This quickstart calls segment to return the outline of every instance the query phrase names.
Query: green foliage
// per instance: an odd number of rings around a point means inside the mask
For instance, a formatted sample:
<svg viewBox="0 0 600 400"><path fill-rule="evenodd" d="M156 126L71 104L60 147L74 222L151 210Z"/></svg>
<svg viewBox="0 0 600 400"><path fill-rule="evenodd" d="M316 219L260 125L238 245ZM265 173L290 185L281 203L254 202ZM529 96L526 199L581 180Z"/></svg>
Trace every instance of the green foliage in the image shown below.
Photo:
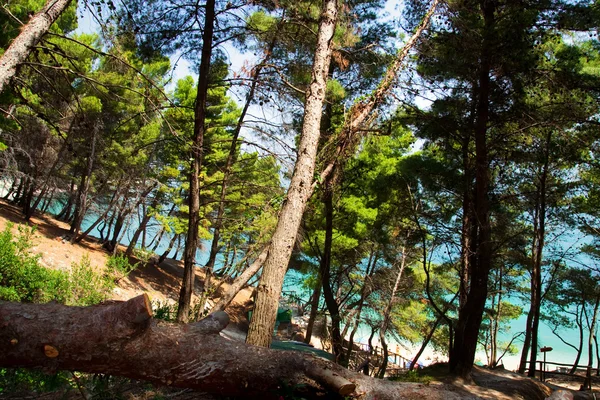
<svg viewBox="0 0 600 400"><path fill-rule="evenodd" d="M421 383L427 385L431 383L434 379L434 377L428 375L424 375L415 370L412 370L395 377L389 379L392 381L406 382L410 382Z"/></svg>
<svg viewBox="0 0 600 400"><path fill-rule="evenodd" d="M40 393L54 391L62 388L71 384L69 377L68 372L61 372L51 375L45 373L39 370L31 369L9 368L2 368L0 371L0 397L4 394L12 394L26 391Z"/></svg>
<svg viewBox="0 0 600 400"><path fill-rule="evenodd" d="M127 276L140 265L140 262L136 262L135 264L131 264L127 256L123 254L117 254L109 257L106 264L107 273L112 279L114 283L118 283L122 279ZM142 254L147 254L147 252L143 252Z"/></svg>
<svg viewBox="0 0 600 400"><path fill-rule="evenodd" d="M31 253L31 240L36 228L22 225L18 227L18 234L15 239L12 233L13 224L9 224L0 234L0 300L44 303L53 300L63 302L67 299L68 287L68 282L66 274L61 272L47 269L39 265L39 256Z"/></svg>
<svg viewBox="0 0 600 400"><path fill-rule="evenodd" d="M153 318L163 320L169 322L174 322L176 319L176 317L178 306L177 304L171 304L166 301L164 302L158 301L152 302Z"/></svg>
<svg viewBox="0 0 600 400"><path fill-rule="evenodd" d="M114 282L109 276L98 274L92 267L88 256L84 256L80 262L71 264L71 271L69 277L70 295L66 304L73 305L84 306L97 304L103 301L107 300L108 296L114 287Z"/></svg>
<svg viewBox="0 0 600 400"><path fill-rule="evenodd" d="M106 300L114 287L114 279L109 275L103 275L96 272L90 264L90 259L86 255L80 262L71 264L71 272L48 269L39 264L39 256L31 253L33 235L36 228L22 225L18 226L18 235L14 237L12 230L13 225L9 224L0 234L0 300L41 303L55 301L65 304L83 306L95 304Z"/></svg>

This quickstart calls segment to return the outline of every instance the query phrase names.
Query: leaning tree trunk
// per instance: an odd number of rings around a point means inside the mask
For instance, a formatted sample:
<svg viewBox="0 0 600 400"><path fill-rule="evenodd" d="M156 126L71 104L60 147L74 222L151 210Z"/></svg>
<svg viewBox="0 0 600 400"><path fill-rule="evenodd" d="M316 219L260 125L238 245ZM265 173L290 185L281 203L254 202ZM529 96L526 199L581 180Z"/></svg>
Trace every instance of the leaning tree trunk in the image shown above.
<svg viewBox="0 0 600 400"><path fill-rule="evenodd" d="M127 248L125 254L127 256L131 256L136 245L142 232L146 229L148 223L153 215L150 211L146 210L144 215ZM155 194L155 195L150 207L153 211L157 207L161 199L160 191ZM144 248L143 243L141 248Z"/></svg>
<svg viewBox="0 0 600 400"><path fill-rule="evenodd" d="M260 269L268 256L269 247L267 244L252 264L232 282L228 289L222 294L218 302L212 307L211 312L220 311L224 310L231 302L237 294Z"/></svg>
<svg viewBox="0 0 600 400"><path fill-rule="evenodd" d="M120 191L121 181L119 181L116 188L113 193L106 208L100 216L83 232L73 239L73 243L79 243L89 235L93 230L97 226L106 219L108 215L113 209L114 204L117 202Z"/></svg>
<svg viewBox="0 0 600 400"><path fill-rule="evenodd" d="M276 229L271 241L270 249L263 268L263 273L257 289L257 296L254 311L247 338L247 343L268 347L271 342L283 281L294 246L306 204L311 194L317 149L320 135L320 125L326 89L326 82L331 58L332 44L337 18L337 0L324 0L318 31L310 85L307 91L303 124L297 159L285 202L280 213Z"/></svg>
<svg viewBox="0 0 600 400"><path fill-rule="evenodd" d="M321 272L317 272L317 278L311 299L310 304L310 311L309 318L307 323L304 341L305 343L310 344L315 321L317 316L320 303L321 292L322 288L322 279L320 273Z"/></svg>
<svg viewBox="0 0 600 400"><path fill-rule="evenodd" d="M424 339L419 350L413 359L409 367L409 371L413 371L417 364L419 359L423 353L427 346L431 340L439 324L443 318L440 314L438 316L426 337Z"/></svg>
<svg viewBox="0 0 600 400"><path fill-rule="evenodd" d="M324 185L323 201L325 209L325 236L323 252L320 262L320 269L319 271L321 279L323 294L326 306L331 318L331 339L333 351L336 362L342 365L347 365L343 345L343 338L341 334L341 323L340 306L332 290L331 273L332 248L333 236L333 185L332 178L334 174L328 176Z"/></svg>
<svg viewBox="0 0 600 400"><path fill-rule="evenodd" d="M44 34L48 31L50 27L59 17L64 12L71 2L71 0L48 0L42 9L32 17L29 21L23 28L18 36L14 39L9 47L0 58L0 94L10 80L16 73L17 67L26 60L33 49L39 42Z"/></svg>
<svg viewBox="0 0 600 400"><path fill-rule="evenodd" d="M177 316L177 321L186 322L189 317L192 296L195 280L195 269L196 253L199 242L198 232L200 217L200 198L199 177L204 155L204 142L206 111L206 104L208 92L209 76L215 18L215 0L207 0L205 7L205 16L202 48L195 108L194 133L192 148L192 159L190 173L190 186L188 198L189 206L188 229L185 245L184 256L184 274L180 292Z"/></svg>
<svg viewBox="0 0 600 400"><path fill-rule="evenodd" d="M166 249L163 253L159 258L158 264L160 264L166 259L168 255L172 250L175 244L176 240L178 240L181 234L177 234L175 232L170 240L168 245Z"/></svg>
<svg viewBox="0 0 600 400"><path fill-rule="evenodd" d="M530 310L530 314L533 314L531 321L531 326L526 327L531 330L530 358L528 376L535 377L535 367L537 360L538 336L542 298L542 257L545 240L546 198L546 188L548 176L549 160L551 137L552 130L549 130L546 143L545 156L542 173L539 182L536 205L535 218L534 241L532 253L531 303Z"/></svg>

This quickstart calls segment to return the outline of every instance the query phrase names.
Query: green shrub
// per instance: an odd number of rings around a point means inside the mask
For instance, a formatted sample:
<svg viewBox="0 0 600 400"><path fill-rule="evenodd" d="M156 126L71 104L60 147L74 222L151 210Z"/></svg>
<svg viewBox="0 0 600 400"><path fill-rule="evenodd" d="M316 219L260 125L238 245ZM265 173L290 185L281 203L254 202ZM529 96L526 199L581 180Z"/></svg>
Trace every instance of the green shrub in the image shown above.
<svg viewBox="0 0 600 400"><path fill-rule="evenodd" d="M106 300L115 285L115 274L129 273L135 266L131 267L124 256L110 257L106 274L100 274L92 268L89 257L84 256L80 262L72 264L70 273L46 268L39 263L40 256L32 253L32 239L36 228L25 226L19 226L17 235L12 234L13 225L9 224L0 234L0 300L28 302L47 302L53 300L64 304L83 306L95 304ZM5 393L16 393L22 391L41 393L61 389L75 390L76 385L80 382L87 386L86 390L92 394L94 398L116 398L114 394L103 387L104 382L86 374L79 381L65 372L48 375L37 369L0 369L0 397Z"/></svg>
<svg viewBox="0 0 600 400"><path fill-rule="evenodd" d="M91 266L89 257L84 256L80 262L72 264L70 273L46 268L39 264L40 256L31 253L33 235L35 231L35 227L19 226L16 238L12 233L12 224L8 224L6 228L0 233L0 300L41 303L55 301L66 304L82 306L96 304L106 300L115 286L114 279L111 273L104 275L95 272ZM127 268L118 266L115 268ZM118 262L123 262L119 258Z"/></svg>
<svg viewBox="0 0 600 400"><path fill-rule="evenodd" d="M34 227L21 226L17 227L19 232L16 238L12 234L12 224L8 224L6 228L0 233L0 300L44 303L53 300L60 302L65 302L68 291L68 279L65 273L47 269L39 264L39 255L31 254L31 239L35 231Z"/></svg>
<svg viewBox="0 0 600 400"><path fill-rule="evenodd" d="M169 304L166 300L165 302L157 301L153 303L153 318L171 322L175 321L177 312L178 306L177 304Z"/></svg>
<svg viewBox="0 0 600 400"><path fill-rule="evenodd" d="M422 383L427 385L434 380L432 376L426 375L421 375L418 371L412 370L395 377L389 379L393 381L411 382Z"/></svg>
<svg viewBox="0 0 600 400"><path fill-rule="evenodd" d="M126 256L121 254L117 254L109 257L106 264L107 271L111 276L114 281L114 283L118 283L121 279L129 275L129 273L136 269L140 263L130 264L129 260Z"/></svg>
<svg viewBox="0 0 600 400"><path fill-rule="evenodd" d="M69 280L71 294L67 303L70 305L75 305L84 306L96 304L106 300L108 296L115 286L111 275L102 275L94 271L91 266L89 257L86 254L79 263L73 263L71 267L70 279Z"/></svg>
<svg viewBox="0 0 600 400"><path fill-rule="evenodd" d="M68 372L61 372L51 375L46 374L40 370L19 368L2 368L0 371L0 398L3 394L12 393L16 393L24 391L31 392L48 392L56 390L69 384Z"/></svg>

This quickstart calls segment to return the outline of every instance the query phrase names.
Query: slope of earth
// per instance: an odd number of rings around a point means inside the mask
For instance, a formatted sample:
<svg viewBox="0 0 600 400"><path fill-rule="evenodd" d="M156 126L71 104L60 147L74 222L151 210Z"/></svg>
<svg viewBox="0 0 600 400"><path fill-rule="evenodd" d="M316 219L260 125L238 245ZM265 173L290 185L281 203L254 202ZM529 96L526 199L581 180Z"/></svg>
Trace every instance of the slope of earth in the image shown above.
<svg viewBox="0 0 600 400"><path fill-rule="evenodd" d="M66 270L70 268L72 263L77 263L84 257L88 257L93 268L98 271L104 270L109 254L94 237L87 237L79 244L71 244L67 239L69 235L69 224L55 219L48 215L35 214L27 224L36 227L32 251L40 255L40 263L47 268ZM114 300L126 300L146 292L154 304L176 304L183 275L183 263L169 258L159 265L151 264L136 269L127 277L121 279L110 297ZM4 230L8 223L14 223L13 232L17 232L19 224L26 224L19 208L8 202L0 199L0 230ZM226 311L230 315L232 322L244 325L246 305L253 292L247 288L238 293ZM202 269L196 268L196 290L204 276ZM220 287L224 290L228 287L227 282ZM193 302L198 299L194 295ZM119 249L125 251L124 246Z"/></svg>

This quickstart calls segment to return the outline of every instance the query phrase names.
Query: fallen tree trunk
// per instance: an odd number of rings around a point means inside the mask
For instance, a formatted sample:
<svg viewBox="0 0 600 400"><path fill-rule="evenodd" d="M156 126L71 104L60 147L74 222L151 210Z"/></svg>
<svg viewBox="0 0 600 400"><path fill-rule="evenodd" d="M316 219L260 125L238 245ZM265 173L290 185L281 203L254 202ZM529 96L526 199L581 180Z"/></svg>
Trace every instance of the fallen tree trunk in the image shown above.
<svg viewBox="0 0 600 400"><path fill-rule="evenodd" d="M323 359L288 351L278 351L227 340L218 334L230 322L227 314L219 311L196 323L178 324L154 320L147 296L142 295L125 302L111 302L89 307L70 307L55 303L35 304L0 302L0 367L42 367L45 371L70 370L94 373L105 373L174 386L190 388L226 396L279 398L283 382L289 388L304 384L315 387L319 386L344 396L354 393L363 394L365 399L407 399L433 390L417 384L401 384L373 379L344 369ZM441 386L424 397L444 399L461 398L455 387L452 392Z"/></svg>

